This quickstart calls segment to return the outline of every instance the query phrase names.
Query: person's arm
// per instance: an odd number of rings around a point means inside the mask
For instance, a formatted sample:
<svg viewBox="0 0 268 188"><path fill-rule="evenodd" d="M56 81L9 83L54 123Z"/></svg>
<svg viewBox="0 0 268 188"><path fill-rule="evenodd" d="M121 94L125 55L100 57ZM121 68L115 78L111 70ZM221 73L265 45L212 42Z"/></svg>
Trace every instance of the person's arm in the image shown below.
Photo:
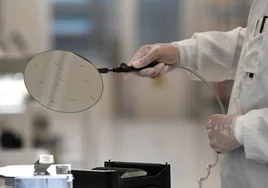
<svg viewBox="0 0 268 188"><path fill-rule="evenodd" d="M195 33L191 39L189 39L177 42L174 42L179 50L180 58L180 64L193 70L201 76L208 81L220 82L225 80L234 78L245 36L246 28L240 27L228 32L222 32L214 31L199 33ZM195 79L195 77L192 78Z"/></svg>
<svg viewBox="0 0 268 188"><path fill-rule="evenodd" d="M236 137L239 142L244 146L245 153L247 159L255 160L259 162L267 163L268 161L268 108L262 108L264 109L253 110L237 118L236 123Z"/></svg>

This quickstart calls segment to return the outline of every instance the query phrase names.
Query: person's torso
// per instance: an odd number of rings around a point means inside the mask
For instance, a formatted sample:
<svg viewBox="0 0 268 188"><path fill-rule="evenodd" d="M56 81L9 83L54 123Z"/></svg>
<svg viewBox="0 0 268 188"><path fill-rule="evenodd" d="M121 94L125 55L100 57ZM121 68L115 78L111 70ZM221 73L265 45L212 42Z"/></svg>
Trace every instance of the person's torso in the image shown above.
<svg viewBox="0 0 268 188"><path fill-rule="evenodd" d="M251 8L247 29L247 32L243 46L234 84L228 113L231 114L237 113L244 114L251 110L264 108L268 107L268 0L255 0ZM268 164L262 164L252 160L247 160L245 157L244 148L240 148L229 154L222 155L221 166L222 188L263 188L268 187Z"/></svg>
<svg viewBox="0 0 268 188"><path fill-rule="evenodd" d="M268 88L268 32L268 1L264 0L256 0L253 4L251 9L247 28L247 32L243 46L235 80L229 111L230 114L236 113L240 113L244 114L253 109L258 109L268 107L268 94L267 96ZM266 22L265 20L264 22L266 14L267 16Z"/></svg>

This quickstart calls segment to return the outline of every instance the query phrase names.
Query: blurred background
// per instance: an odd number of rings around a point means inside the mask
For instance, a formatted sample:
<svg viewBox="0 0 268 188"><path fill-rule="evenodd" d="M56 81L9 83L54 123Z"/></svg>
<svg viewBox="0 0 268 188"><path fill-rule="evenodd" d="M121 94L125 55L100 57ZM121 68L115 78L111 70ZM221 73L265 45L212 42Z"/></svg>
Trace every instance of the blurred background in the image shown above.
<svg viewBox="0 0 268 188"><path fill-rule="evenodd" d="M90 169L97 166L102 166L104 161L108 159L122 161L171 163L172 173L172 187L196 187L198 178L206 173L205 166L214 159L213 153L209 146L206 131L206 124L211 114L220 112L219 106L213 94L201 83L189 80L185 71L176 70L158 79L154 80L134 77L128 80L123 79L123 75L111 74L103 75L104 85L104 93L98 104L87 111L76 114L65 114L49 111L31 99L26 90L23 79L23 72L28 60L34 55L46 50L57 49L73 51L85 57L98 67L113 67L123 62L127 63L141 45L162 42L173 42L191 37L193 33L211 30L227 31L238 26L246 26L251 0L73 0L0 0L0 130L1 140L0 165L19 164L32 164L40 154L50 153L54 155L57 163L70 163L74 169ZM233 81L227 81L222 83L211 83L220 95L227 110ZM205 186L209 188L220 187L219 171L217 166Z"/></svg>

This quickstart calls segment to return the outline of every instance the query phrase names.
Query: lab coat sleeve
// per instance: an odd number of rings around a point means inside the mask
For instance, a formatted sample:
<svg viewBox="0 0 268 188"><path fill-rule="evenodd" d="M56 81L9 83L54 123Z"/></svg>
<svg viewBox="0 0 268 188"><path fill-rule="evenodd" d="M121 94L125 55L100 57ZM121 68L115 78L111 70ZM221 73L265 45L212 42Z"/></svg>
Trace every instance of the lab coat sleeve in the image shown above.
<svg viewBox="0 0 268 188"><path fill-rule="evenodd" d="M250 111L244 115L240 116L236 121L236 126L240 128L236 129L241 131L240 136L241 134L241 138L239 140L244 147L246 158L249 159L264 163L268 163L268 108L264 108L262 109L254 110Z"/></svg>
<svg viewBox="0 0 268 188"><path fill-rule="evenodd" d="M222 81L230 79L234 79L235 74L244 40L244 37L246 32L246 28L239 27L235 29L227 32L212 31L199 33L195 33L192 38L178 42L174 42L177 46L179 50L180 54L180 65L189 68L201 76L206 80L216 82ZM197 78L191 76L192 80Z"/></svg>

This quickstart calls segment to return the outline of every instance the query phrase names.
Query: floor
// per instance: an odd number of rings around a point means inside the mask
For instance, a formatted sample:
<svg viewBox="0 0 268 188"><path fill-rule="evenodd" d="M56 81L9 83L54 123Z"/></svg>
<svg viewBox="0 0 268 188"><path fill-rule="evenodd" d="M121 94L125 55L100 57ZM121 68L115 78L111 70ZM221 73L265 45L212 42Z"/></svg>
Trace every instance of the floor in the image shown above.
<svg viewBox="0 0 268 188"><path fill-rule="evenodd" d="M198 187L197 180L202 176L206 175L206 170L205 168L208 163L214 162L214 152L209 148L206 130L206 121L176 121L172 122L160 121L155 122L138 120L136 121L128 121L130 120L113 123L99 123L92 128L89 143L94 142L89 152L90 160L88 165L102 165L104 161L109 159L117 161L140 162L150 162L163 163L168 162L171 166L171 174L172 188L194 188ZM215 188L220 187L219 172L218 166L213 169L212 174L208 181L204 184L203 188Z"/></svg>

